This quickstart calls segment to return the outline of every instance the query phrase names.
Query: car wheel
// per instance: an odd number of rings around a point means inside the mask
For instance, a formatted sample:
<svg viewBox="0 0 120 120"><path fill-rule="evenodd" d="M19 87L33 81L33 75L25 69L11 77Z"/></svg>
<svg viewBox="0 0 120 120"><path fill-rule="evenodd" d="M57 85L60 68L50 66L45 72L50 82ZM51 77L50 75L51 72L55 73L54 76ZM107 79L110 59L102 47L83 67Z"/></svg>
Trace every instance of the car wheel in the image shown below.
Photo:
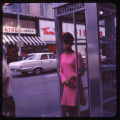
<svg viewBox="0 0 120 120"><path fill-rule="evenodd" d="M42 70L41 68L35 68L33 72L36 76L37 75L41 74Z"/></svg>
<svg viewBox="0 0 120 120"><path fill-rule="evenodd" d="M22 72L21 71L22 75L27 75L27 72Z"/></svg>

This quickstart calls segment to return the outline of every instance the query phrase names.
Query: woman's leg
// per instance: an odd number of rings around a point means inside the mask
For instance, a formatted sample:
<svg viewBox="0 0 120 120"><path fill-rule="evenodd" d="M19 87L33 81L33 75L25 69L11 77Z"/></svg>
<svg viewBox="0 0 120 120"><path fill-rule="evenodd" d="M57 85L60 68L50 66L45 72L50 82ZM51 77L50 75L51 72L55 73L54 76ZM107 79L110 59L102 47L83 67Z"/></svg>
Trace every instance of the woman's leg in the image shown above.
<svg viewBox="0 0 120 120"><path fill-rule="evenodd" d="M66 111L67 113L66 109L66 106L62 105L61 106L61 117L67 117Z"/></svg>
<svg viewBox="0 0 120 120"><path fill-rule="evenodd" d="M69 106L68 110L69 116L70 117L78 117L78 107L76 106Z"/></svg>

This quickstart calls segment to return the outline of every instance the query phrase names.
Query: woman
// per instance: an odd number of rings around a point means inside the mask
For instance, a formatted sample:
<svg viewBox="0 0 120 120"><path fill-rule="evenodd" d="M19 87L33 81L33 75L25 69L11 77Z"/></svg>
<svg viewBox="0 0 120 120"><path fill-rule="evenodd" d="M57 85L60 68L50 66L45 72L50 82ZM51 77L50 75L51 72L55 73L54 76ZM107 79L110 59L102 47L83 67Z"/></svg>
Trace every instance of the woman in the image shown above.
<svg viewBox="0 0 120 120"><path fill-rule="evenodd" d="M64 51L65 52L61 54L60 59L60 73L61 81L64 87L63 88L63 92L61 104L62 106L62 117L68 116L65 114L68 112L70 117L76 117L78 116L77 112L78 114L77 97L77 87L76 89L77 85L76 76L77 75L76 70L75 57L75 53L72 49L71 46L72 48L74 38L73 38L72 34L67 32L68 33L65 33L62 37L62 42ZM79 76L80 90L80 102L83 106L84 105L86 104L84 92L83 86L82 82L81 77L84 73L85 72L79 72ZM78 67L79 69L83 68L83 63L82 58L80 53L76 53L78 54Z"/></svg>

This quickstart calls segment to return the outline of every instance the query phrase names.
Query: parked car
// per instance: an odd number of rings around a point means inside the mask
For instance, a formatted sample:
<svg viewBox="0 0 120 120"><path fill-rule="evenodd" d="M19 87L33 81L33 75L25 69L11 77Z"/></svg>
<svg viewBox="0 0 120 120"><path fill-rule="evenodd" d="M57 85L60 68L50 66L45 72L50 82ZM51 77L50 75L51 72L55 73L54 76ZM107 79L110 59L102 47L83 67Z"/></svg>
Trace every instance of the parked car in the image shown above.
<svg viewBox="0 0 120 120"><path fill-rule="evenodd" d="M53 69L57 69L57 62L56 55L53 53L48 52L46 53L35 53L27 54L27 55L23 60L14 62L11 62L9 65L10 70L19 71L24 75L29 72L32 72L36 75L40 74L44 71L53 70Z"/></svg>

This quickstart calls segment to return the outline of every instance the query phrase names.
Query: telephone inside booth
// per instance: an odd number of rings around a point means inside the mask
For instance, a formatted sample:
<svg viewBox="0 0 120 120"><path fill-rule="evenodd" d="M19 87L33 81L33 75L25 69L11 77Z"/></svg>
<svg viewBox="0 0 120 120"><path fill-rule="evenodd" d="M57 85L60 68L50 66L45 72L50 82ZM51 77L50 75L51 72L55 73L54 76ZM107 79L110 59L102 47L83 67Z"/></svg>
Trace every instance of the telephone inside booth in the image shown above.
<svg viewBox="0 0 120 120"><path fill-rule="evenodd" d="M114 116L116 113L116 51L116 20L116 7L114 3L62 3L58 3L60 4L56 4L54 8L55 12L56 42L56 51L58 63L57 69L60 94L60 99L61 101L62 94L62 90L61 79L59 73L59 68L60 56L63 51L62 45L61 38L64 33L69 32L74 36L74 44L73 44L72 48L76 53L76 64L77 62L77 52L80 52L82 56L84 62L85 68L85 73L83 77L82 78L84 89L84 91L86 95L86 102L87 102L86 106L81 106L80 103L80 91L79 86L77 86L78 104L78 116L91 117L101 117ZM78 66L76 65L77 77L78 75ZM78 80L78 76L77 79L77 83L79 83Z"/></svg>

